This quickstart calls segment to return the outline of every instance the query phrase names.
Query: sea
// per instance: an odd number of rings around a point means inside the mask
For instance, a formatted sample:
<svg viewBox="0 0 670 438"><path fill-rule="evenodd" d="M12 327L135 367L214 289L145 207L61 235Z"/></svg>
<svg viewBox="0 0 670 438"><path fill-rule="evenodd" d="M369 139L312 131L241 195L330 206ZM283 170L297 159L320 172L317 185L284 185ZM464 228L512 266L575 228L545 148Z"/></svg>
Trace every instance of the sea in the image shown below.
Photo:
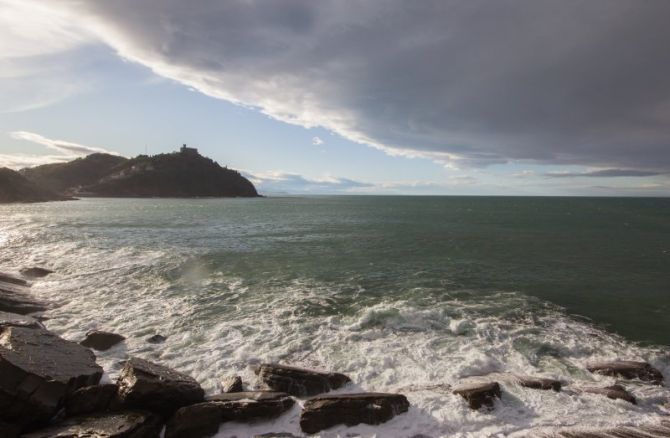
<svg viewBox="0 0 670 438"><path fill-rule="evenodd" d="M623 359L648 361L670 378L670 199L638 198L318 196L244 199L85 199L74 201L0 206L0 270L12 272L27 266L45 266L56 273L34 283L31 292L56 304L46 313L48 329L77 342L92 328L126 335L125 343L97 355L108 379L115 380L127 356L143 357L194 376L210 394L217 393L222 378L239 374L250 388L258 383L253 369L261 362L275 362L349 374L354 384L335 392L375 391L404 393L412 404L409 411L380 426L335 427L319 434L323 437L517 437L567 426L594 427L647 424L670 412L670 388L626 381L625 385L639 401L637 405L579 392L579 388L611 385L616 379L590 374L585 365L598 360ZM473 411L450 389L468 378L493 373L510 373L562 379L566 390L558 393L503 384L503 395L492 410ZM223 423L217 436L239 438L273 432L299 435L300 400L292 410L275 420L250 424ZM150 344L145 340L156 333L168 337L164 344Z"/></svg>

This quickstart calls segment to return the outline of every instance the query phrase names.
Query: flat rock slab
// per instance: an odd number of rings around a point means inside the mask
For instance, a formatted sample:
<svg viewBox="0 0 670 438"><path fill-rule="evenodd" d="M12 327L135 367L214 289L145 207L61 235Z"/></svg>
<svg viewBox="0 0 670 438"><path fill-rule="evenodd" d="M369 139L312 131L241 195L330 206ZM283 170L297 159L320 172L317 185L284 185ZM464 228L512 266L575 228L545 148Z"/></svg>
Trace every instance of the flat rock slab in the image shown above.
<svg viewBox="0 0 670 438"><path fill-rule="evenodd" d="M30 316L0 311L0 328L8 326L18 327L33 328L44 328L44 326L36 319Z"/></svg>
<svg viewBox="0 0 670 438"><path fill-rule="evenodd" d="M78 389L68 396L65 406L66 416L76 416L94 413L104 412L114 410L120 410L121 406L121 402L118 398L118 386L114 384L104 384L84 387Z"/></svg>
<svg viewBox="0 0 670 438"><path fill-rule="evenodd" d="M19 278L10 274L4 272L0 272L0 282L5 282L19 285L24 286L28 286L28 282L24 279Z"/></svg>
<svg viewBox="0 0 670 438"><path fill-rule="evenodd" d="M378 425L390 420L397 415L408 411L409 403L406 397L400 394L374 393L357 393L315 397L306 401L300 419L300 426L303 432L313 434L337 425L353 426L359 424Z"/></svg>
<svg viewBox="0 0 670 438"><path fill-rule="evenodd" d="M0 329L0 416L9 421L23 424L45 421L52 417L60 407L67 395L80 387L97 384L102 376L103 369L96 364L94 353L76 343L67 341L44 329L7 326Z"/></svg>
<svg viewBox="0 0 670 438"><path fill-rule="evenodd" d="M124 405L134 408L148 410L169 416L181 407L204 401L204 391L198 383L192 377L169 368L138 358L131 358L126 363L118 379L119 395Z"/></svg>
<svg viewBox="0 0 670 438"><path fill-rule="evenodd" d="M547 390L552 390L556 392L561 391L562 386L562 382L558 380L547 378L536 377L528 376L521 376L515 375L514 377L516 381L520 386L532 389Z"/></svg>
<svg viewBox="0 0 670 438"><path fill-rule="evenodd" d="M620 377L626 379L636 379L660 385L663 383L664 378L662 373L648 363L635 361L613 361L611 362L601 362L588 365L587 368L590 372L613 377Z"/></svg>
<svg viewBox="0 0 670 438"><path fill-rule="evenodd" d="M102 331L94 330L87 333L85 339L79 343L86 347L101 351L105 351L127 339L123 336L118 334Z"/></svg>
<svg viewBox="0 0 670 438"><path fill-rule="evenodd" d="M132 412L122 412L73 417L51 427L23 435L22 438L158 438L162 427L162 423L157 415L144 412Z"/></svg>
<svg viewBox="0 0 670 438"><path fill-rule="evenodd" d="M258 391L260 392L242 392L218 395L210 397L204 402L180 408L167 423L165 438L195 438L212 436L217 432L221 423L228 421L247 422L271 419L277 417L288 410L294 405L294 401L289 395L284 393Z"/></svg>
<svg viewBox="0 0 670 438"><path fill-rule="evenodd" d="M54 271L45 268L39 267L33 267L29 268L25 268L20 270L21 274L26 277L31 278L41 278L46 276L54 272Z"/></svg>
<svg viewBox="0 0 670 438"><path fill-rule="evenodd" d="M608 387L600 388L584 388L582 392L588 393L605 395L607 397L611 399L621 399L633 404L637 404L635 397L630 393L621 385L613 385Z"/></svg>
<svg viewBox="0 0 670 438"><path fill-rule="evenodd" d="M495 398L501 398L501 392L500 385L496 382L476 382L459 386L454 389L453 393L461 396L467 401L471 409L480 409L482 406L493 407Z"/></svg>
<svg viewBox="0 0 670 438"><path fill-rule="evenodd" d="M16 284L4 282L0 282L0 311L15 313L23 315L38 312L43 312L48 308L47 304L31 296L27 287Z"/></svg>
<svg viewBox="0 0 670 438"><path fill-rule="evenodd" d="M262 364L257 371L260 380L272 390L287 393L294 396L301 397L316 395L327 392L341 387L351 382L350 378L343 374L338 373L324 372L282 365L276 364Z"/></svg>
<svg viewBox="0 0 670 438"><path fill-rule="evenodd" d="M653 424L638 426L623 426L605 429L570 429L547 433L540 432L531 434L529 436L541 438L641 438L670 437L670 421L666 420L662 420L657 424Z"/></svg>
<svg viewBox="0 0 670 438"><path fill-rule="evenodd" d="M233 376L222 380L221 385L221 389L222 393L235 393L244 391L243 384L242 380L240 376Z"/></svg>

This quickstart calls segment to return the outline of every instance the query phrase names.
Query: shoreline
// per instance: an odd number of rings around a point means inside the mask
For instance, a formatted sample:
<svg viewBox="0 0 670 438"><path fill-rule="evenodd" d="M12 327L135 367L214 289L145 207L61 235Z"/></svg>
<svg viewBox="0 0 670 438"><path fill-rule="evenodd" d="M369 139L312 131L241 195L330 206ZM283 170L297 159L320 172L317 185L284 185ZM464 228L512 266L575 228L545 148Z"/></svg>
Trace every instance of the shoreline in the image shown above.
<svg viewBox="0 0 670 438"><path fill-rule="evenodd" d="M356 416L353 412L361 409L359 399L367 397L389 405L380 418L368 413L352 420L356 424L364 423L381 424L397 416L394 424L402 424L402 414L412 407L403 394L349 393L337 391L331 396L330 391L343 387L345 392L351 381L349 377L328 371L323 372L270 363L257 365L258 380L251 387L238 376L227 376L220 394L205 395L199 384L189 376L163 366L129 356L117 382L101 384L102 370L94 358L90 367L97 368L94 385L81 385L61 395L48 422L20 426L38 437L39 427L46 426L46 430L61 427L105 427L101 418L114 419L114 424L137 427L150 435L167 425L166 436L175 437L209 436L224 422L254 422L276 418L297 405L304 406L300 417L316 415L316 426L307 421L303 433L315 431L315 427L346 423L343 419ZM460 398L473 410L494 410L504 403L505 388L510 385L577 396L582 393L596 394L606 398L636 403L635 397L621 385L576 388L565 384L565 380L497 373L441 385L440 389ZM8 331L28 330L39 339L52 337L85 355L85 351L93 351L73 342L65 340L47 330L38 317L52 305L31 297L28 280L14 275L1 273L0 278L0 311L17 310L17 314L4 313L0 325L0 333L6 340ZM139 404L122 397L130 375L152 375L179 382L176 387L190 386L192 391L203 394L184 402L178 409L152 406L152 400L170 395L179 398L169 389L158 387ZM647 363L621 361L616 363L594 365L590 372L614 376L626 381L632 379L648 385L663 384L663 375ZM105 350L125 341L124 336L103 332L90 333L80 344ZM632 430L648 433L670 430L667 418L659 415L657 426L622 426L612 430L598 429L589 433L621 433ZM562 430L541 431L528 429L525 433L535 433L561 437ZM52 272L34 267L32 272L40 275L34 281ZM12 423L3 423L6 436L11 437ZM138 409L140 413L150 411L138 422L134 415ZM322 401L309 402L309 397L316 397ZM318 405L315 415L309 404ZM317 388L304 391L316 382ZM0 357L8 352L0 347ZM70 405L87 407L72 408L68 411Z"/></svg>

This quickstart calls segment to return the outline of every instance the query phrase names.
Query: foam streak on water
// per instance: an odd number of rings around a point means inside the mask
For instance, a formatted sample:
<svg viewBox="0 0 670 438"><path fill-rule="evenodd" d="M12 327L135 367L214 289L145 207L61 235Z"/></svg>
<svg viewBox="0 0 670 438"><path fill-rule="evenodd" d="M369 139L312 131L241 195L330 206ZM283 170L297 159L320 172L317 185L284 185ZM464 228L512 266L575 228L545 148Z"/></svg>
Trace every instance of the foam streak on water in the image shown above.
<svg viewBox="0 0 670 438"><path fill-rule="evenodd" d="M614 379L586 373L584 365L594 360L623 358L649 361L670 378L670 357L664 348L638 345L585 320L571 317L559 306L517 290L497 289L483 291L452 282L446 271L425 264L398 275L397 261L378 258L348 263L361 239L351 239L352 229L334 226L340 222L360 220L346 216L324 224L303 210L301 221L281 219L282 203L267 217L258 213L254 220L240 222L234 201L88 201L5 208L0 220L0 265L7 271L30 265L45 265L58 272L34 284L34 293L59 305L48 313L47 327L68 339L80 340L87 330L96 328L124 334L126 343L98 356L110 378L115 378L125 357L135 355L162 363L192 375L211 393L217 393L220 378L239 373L248 384L256 382L251 365L267 361L334 370L349 375L356 384L340 391L399 391L409 396L411 411L379 427L335 428L322 433L323 437L348 436L409 437L415 435L462 437L515 436L528 429L578 425L590 427L647 423L666 413L664 404L670 393L667 388L636 384L628 386L639 402L638 406L593 395L531 390L504 383L504 396L492 412L473 412L447 389L466 377L491 373L515 373L560 378L573 387L612 384ZM250 425L223 424L219 437L248 436L269 432L299 433L298 406L275 421ZM145 339L156 332L168 336L165 344L147 344ZM408 253L407 263L416 263Z"/></svg>

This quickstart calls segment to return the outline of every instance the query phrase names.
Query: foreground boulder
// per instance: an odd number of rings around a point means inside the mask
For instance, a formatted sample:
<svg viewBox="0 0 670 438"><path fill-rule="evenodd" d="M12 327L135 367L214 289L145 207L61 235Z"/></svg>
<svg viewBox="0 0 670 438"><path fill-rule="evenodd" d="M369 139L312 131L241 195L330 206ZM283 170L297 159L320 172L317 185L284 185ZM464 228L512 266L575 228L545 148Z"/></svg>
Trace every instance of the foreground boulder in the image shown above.
<svg viewBox="0 0 670 438"><path fill-rule="evenodd" d="M165 415L170 415L179 408L204 401L204 391L198 383L191 377L166 367L138 358L131 358L126 363L118 379L119 396L124 405L133 408L145 409Z"/></svg>
<svg viewBox="0 0 670 438"><path fill-rule="evenodd" d="M467 401L470 408L476 410L481 408L482 406L493 407L495 398L501 398L501 392L500 385L496 382L475 382L473 383L465 384L455 388L454 389L453 393L462 397Z"/></svg>
<svg viewBox="0 0 670 438"><path fill-rule="evenodd" d="M97 384L102 376L102 368L96 364L94 353L76 343L67 341L44 329L8 326L0 328L0 416L7 421L24 425L43 422L51 418L61 406L66 396L80 387Z"/></svg>
<svg viewBox="0 0 670 438"><path fill-rule="evenodd" d="M637 404L635 397L630 393L621 385L613 385L608 387L600 388L584 388L583 391L587 393L598 394L604 395L611 399L621 399L633 404Z"/></svg>
<svg viewBox="0 0 670 438"><path fill-rule="evenodd" d="M66 416L74 416L109 411L120 410L121 403L118 397L118 386L114 384L104 384L84 387L78 389L68 396L65 407Z"/></svg>
<svg viewBox="0 0 670 438"><path fill-rule="evenodd" d="M28 282L24 279L18 278L10 274L2 272L0 272L0 282L3 282L15 284L22 286L28 286Z"/></svg>
<svg viewBox="0 0 670 438"><path fill-rule="evenodd" d="M102 331L94 330L87 333L85 339L79 343L86 347L101 351L105 351L118 344L126 339L124 336L118 334Z"/></svg>
<svg viewBox="0 0 670 438"><path fill-rule="evenodd" d="M47 307L46 303L40 301L30 296L26 287L17 284L4 282L0 281L0 311L15 313L24 315L32 313L45 311Z"/></svg>
<svg viewBox="0 0 670 438"><path fill-rule="evenodd" d="M0 437L7 438L18 438L21 429L18 425L1 421L0 422Z"/></svg>
<svg viewBox="0 0 670 438"><path fill-rule="evenodd" d="M180 408L167 423L165 438L188 438L207 437L216 433L221 423L228 421L246 422L271 419L277 417L291 408L294 404L294 400L285 393L259 391L255 392L242 392L218 395L210 397L204 402Z"/></svg>
<svg viewBox="0 0 670 438"><path fill-rule="evenodd" d="M300 419L300 426L303 432L311 434L342 424L348 426L352 426L363 423L373 425L377 425L388 421L397 415L408 411L409 403L406 397L400 394L372 393L359 393L357 394L345 394L315 397L306 401Z"/></svg>
<svg viewBox="0 0 670 438"><path fill-rule="evenodd" d="M233 376L222 380L221 385L221 389L222 393L232 393L243 392L243 384L242 380L240 376Z"/></svg>
<svg viewBox="0 0 670 438"><path fill-rule="evenodd" d="M626 379L637 379L659 385L663 383L663 376L661 372L646 362L628 361L614 361L597 363L586 366L590 372L613 377L620 377Z"/></svg>
<svg viewBox="0 0 670 438"><path fill-rule="evenodd" d="M127 411L123 412L111 413L74 417L47 428L23 435L22 438L158 438L162 427L162 423L159 417L151 413Z"/></svg>
<svg viewBox="0 0 670 438"><path fill-rule="evenodd" d="M341 387L351 382L350 378L343 374L338 373L324 372L276 364L262 364L257 371L260 380L272 390L283 392L300 397L316 395L327 392Z"/></svg>
<svg viewBox="0 0 670 438"><path fill-rule="evenodd" d="M23 315L12 313L0 311L0 328L8 326L18 327L33 328L45 328L39 321L32 317L27 315Z"/></svg>
<svg viewBox="0 0 670 438"><path fill-rule="evenodd" d="M54 271L45 268L39 267L33 267L29 268L25 268L20 270L21 274L26 277L31 278L41 278L46 276L54 272Z"/></svg>

